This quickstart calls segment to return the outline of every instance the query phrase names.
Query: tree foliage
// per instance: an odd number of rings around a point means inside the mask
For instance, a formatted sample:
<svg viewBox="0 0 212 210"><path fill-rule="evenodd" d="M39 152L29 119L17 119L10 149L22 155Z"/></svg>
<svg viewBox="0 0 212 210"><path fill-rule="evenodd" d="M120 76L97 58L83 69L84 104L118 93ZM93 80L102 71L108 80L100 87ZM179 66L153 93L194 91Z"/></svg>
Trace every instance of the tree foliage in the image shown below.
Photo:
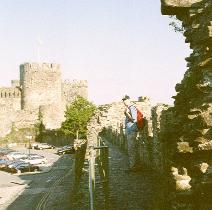
<svg viewBox="0 0 212 210"><path fill-rule="evenodd" d="M169 16L170 20L171 19L173 20L169 23L169 27L170 25L174 30L176 32L183 33L184 32L184 28L182 24L182 22L181 22L174 16Z"/></svg>
<svg viewBox="0 0 212 210"><path fill-rule="evenodd" d="M87 128L87 124L89 120L92 116L95 110L96 110L96 106L92 103L81 97L77 97L75 101L69 106L66 107L65 117L66 119L62 124L61 130L67 135L71 135L75 137L76 138L78 138L78 133L80 137L83 138L86 136Z"/></svg>

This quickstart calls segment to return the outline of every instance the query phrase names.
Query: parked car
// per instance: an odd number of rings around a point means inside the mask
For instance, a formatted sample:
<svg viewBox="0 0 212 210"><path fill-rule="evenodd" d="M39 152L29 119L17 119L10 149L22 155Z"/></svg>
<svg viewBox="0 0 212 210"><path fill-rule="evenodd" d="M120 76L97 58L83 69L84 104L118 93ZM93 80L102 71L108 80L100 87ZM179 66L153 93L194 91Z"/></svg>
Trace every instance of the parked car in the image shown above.
<svg viewBox="0 0 212 210"><path fill-rule="evenodd" d="M11 152L10 152L5 156L10 160L19 159L25 157L27 157L27 154L21 153L22 152L13 151Z"/></svg>
<svg viewBox="0 0 212 210"><path fill-rule="evenodd" d="M36 142L32 143L31 143L28 145L27 146L28 149L34 149L35 145L36 147L38 143Z"/></svg>
<svg viewBox="0 0 212 210"><path fill-rule="evenodd" d="M58 149L57 152L57 154L61 155L62 154L74 154L75 152L74 145L67 145L63 147Z"/></svg>
<svg viewBox="0 0 212 210"><path fill-rule="evenodd" d="M11 167L10 168L9 172L14 173L20 173L27 172L38 171L39 169L40 168L36 165L32 165L28 163L24 162L14 165Z"/></svg>
<svg viewBox="0 0 212 210"><path fill-rule="evenodd" d="M11 168L13 168L20 164L25 163L24 161L20 160L12 160L14 161L9 161L8 160L7 165L5 170L9 172L11 171Z"/></svg>
<svg viewBox="0 0 212 210"><path fill-rule="evenodd" d="M5 158L6 159L0 159L0 170L6 171L8 166L8 164L12 161L9 161L9 160Z"/></svg>
<svg viewBox="0 0 212 210"><path fill-rule="evenodd" d="M34 149L42 150L43 149L51 149L56 148L54 146L47 143L38 143L38 144L34 146Z"/></svg>
<svg viewBox="0 0 212 210"><path fill-rule="evenodd" d="M32 155L28 155L27 157L19 159L27 163L29 163L33 165L36 165L43 164L47 163L47 159L43 156L39 155L34 156Z"/></svg>
<svg viewBox="0 0 212 210"><path fill-rule="evenodd" d="M4 156L13 151L14 150L12 150L8 148L0 148L0 156Z"/></svg>
<svg viewBox="0 0 212 210"><path fill-rule="evenodd" d="M43 158L45 157L39 154L31 153L26 156L28 157L32 157Z"/></svg>

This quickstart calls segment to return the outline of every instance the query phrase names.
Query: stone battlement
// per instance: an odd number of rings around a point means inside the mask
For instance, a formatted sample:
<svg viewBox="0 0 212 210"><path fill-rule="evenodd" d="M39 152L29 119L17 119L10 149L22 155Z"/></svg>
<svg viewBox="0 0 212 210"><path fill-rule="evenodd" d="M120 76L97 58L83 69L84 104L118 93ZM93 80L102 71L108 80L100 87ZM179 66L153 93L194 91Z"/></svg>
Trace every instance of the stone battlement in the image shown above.
<svg viewBox="0 0 212 210"><path fill-rule="evenodd" d="M19 89L18 88L8 87L3 87L1 88L0 89L0 98L19 98L21 97L21 93Z"/></svg>
<svg viewBox="0 0 212 210"><path fill-rule="evenodd" d="M25 70L26 71L60 71L60 66L59 64L51 63L23 63L25 64L21 64L20 67L20 68Z"/></svg>

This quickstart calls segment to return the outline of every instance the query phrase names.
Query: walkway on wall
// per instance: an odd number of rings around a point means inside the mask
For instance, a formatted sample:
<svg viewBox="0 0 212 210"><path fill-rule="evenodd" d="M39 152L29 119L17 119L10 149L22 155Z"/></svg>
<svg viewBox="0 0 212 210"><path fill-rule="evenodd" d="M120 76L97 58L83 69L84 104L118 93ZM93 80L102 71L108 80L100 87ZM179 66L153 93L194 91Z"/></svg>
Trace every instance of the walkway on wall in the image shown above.
<svg viewBox="0 0 212 210"><path fill-rule="evenodd" d="M159 176L156 172L148 170L144 170L139 172L133 173L125 172L127 171L123 170L127 168L127 155L117 147L108 142L106 142L109 147L109 163L110 171L109 169L110 177L110 210L156 210L161 209L161 201L164 196L161 190L162 189L163 181L159 177ZM73 204L73 209L81 210L89 209L88 181L88 172L85 172L82 178L81 186L80 187L81 189L77 196L78 199ZM103 194L99 182L98 176L97 174L96 187L96 210L104 209L103 198ZM96 172L98 175L98 171L96 168Z"/></svg>

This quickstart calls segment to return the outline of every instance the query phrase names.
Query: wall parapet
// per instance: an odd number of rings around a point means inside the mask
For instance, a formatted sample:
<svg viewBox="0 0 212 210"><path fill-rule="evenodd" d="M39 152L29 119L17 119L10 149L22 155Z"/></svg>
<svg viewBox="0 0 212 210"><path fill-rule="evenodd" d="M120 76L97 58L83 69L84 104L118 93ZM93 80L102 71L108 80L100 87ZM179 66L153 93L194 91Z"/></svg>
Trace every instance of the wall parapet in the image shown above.
<svg viewBox="0 0 212 210"><path fill-rule="evenodd" d="M0 98L21 98L21 92L19 88L7 87L1 87L0 90Z"/></svg>

